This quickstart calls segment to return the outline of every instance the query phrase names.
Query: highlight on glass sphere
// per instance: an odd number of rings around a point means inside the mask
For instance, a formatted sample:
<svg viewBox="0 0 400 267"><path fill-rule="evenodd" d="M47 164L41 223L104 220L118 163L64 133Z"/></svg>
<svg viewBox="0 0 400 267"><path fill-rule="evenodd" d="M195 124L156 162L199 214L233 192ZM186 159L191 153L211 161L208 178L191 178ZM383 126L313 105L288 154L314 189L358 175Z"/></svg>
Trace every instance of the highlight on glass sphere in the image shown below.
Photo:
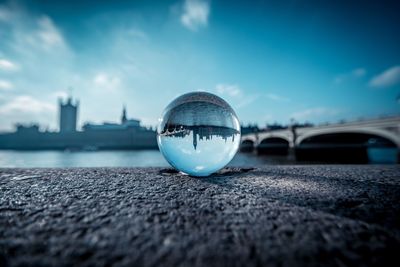
<svg viewBox="0 0 400 267"><path fill-rule="evenodd" d="M159 148L166 160L176 169L186 174L193 176L207 176L219 170L228 164L232 159L236 153L239 147L241 134L239 121L234 111L226 101L219 97L213 94L205 92L192 92L180 96L171 102L165 109L157 129L157 139Z"/></svg>

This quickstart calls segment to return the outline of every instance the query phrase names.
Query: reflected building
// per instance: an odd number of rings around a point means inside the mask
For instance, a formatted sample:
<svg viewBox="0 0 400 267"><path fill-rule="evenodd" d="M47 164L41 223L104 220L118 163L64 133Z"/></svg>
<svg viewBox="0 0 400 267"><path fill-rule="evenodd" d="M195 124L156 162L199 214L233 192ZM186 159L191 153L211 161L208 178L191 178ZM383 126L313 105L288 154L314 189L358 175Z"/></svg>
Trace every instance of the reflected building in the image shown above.
<svg viewBox="0 0 400 267"><path fill-rule="evenodd" d="M159 135L167 136L173 138L184 138L192 133L193 141L193 147L196 151L199 140L212 140L214 136L214 138L222 138L226 142L230 137L233 143L237 134L240 134L240 132L234 129L228 127L218 126L207 126L201 125L197 126L175 125L166 125L164 129Z"/></svg>

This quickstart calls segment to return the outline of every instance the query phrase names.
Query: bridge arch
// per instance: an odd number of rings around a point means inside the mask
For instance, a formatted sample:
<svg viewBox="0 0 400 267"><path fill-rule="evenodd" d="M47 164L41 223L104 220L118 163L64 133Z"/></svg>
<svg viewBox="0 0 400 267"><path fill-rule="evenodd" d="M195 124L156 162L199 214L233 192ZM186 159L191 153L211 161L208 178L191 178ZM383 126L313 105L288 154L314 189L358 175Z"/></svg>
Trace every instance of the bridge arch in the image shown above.
<svg viewBox="0 0 400 267"><path fill-rule="evenodd" d="M299 146L304 140L317 136L321 135L334 134L354 134L352 133L359 134L372 135L383 138L388 140L397 146L397 148L400 148L400 136L399 136L392 132L387 130L376 128L370 129L367 128L363 129L350 129L346 130L340 129L334 130L336 129L330 129L324 130L326 129L316 130L310 131L298 137L296 141L296 146Z"/></svg>
<svg viewBox="0 0 400 267"><path fill-rule="evenodd" d="M245 139L241 141L240 150L242 152L253 152L253 151L255 147L255 142L251 139Z"/></svg>
<svg viewBox="0 0 400 267"><path fill-rule="evenodd" d="M290 142L285 138L275 136L271 136L261 140L257 147L257 152L260 154L276 155L280 155L285 156L283 155L288 155L289 152Z"/></svg>
<svg viewBox="0 0 400 267"><path fill-rule="evenodd" d="M257 141L257 137L255 135L251 134L248 134L241 136L241 142L243 143L245 141L250 141L254 143L258 142Z"/></svg>
<svg viewBox="0 0 400 267"><path fill-rule="evenodd" d="M373 161L370 153L371 149L380 149L393 148L398 148L392 151L392 149L388 150L394 152L393 157L390 161L396 161L396 152L400 147L399 137L391 133L391 132L379 129L360 129L335 131L329 130L331 131L313 131L302 136L296 140L296 158L301 161L318 161L340 163L367 163Z"/></svg>

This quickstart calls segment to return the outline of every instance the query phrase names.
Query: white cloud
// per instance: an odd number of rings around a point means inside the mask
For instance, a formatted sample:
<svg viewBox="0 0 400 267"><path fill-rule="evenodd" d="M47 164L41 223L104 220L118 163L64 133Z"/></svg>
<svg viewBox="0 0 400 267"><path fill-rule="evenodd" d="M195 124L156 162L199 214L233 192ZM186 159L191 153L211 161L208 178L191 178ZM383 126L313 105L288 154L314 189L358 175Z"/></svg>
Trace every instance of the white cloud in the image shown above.
<svg viewBox="0 0 400 267"><path fill-rule="evenodd" d="M71 53L70 49L61 31L50 17L46 15L42 15L38 17L27 13L23 10L15 9L13 11L15 15L8 23L10 31L10 37L8 41L10 47L19 54L29 58L38 57L42 57L49 56L46 54L56 54L58 59Z"/></svg>
<svg viewBox="0 0 400 267"><path fill-rule="evenodd" d="M255 101L261 96L257 94L245 94L241 88L238 85L234 84L224 84L220 83L222 84L217 84L215 90L219 95L223 97L226 96L232 98L235 107L237 108L241 108L249 105ZM276 94L270 93L263 95L267 98L273 101L280 102L287 102L291 99Z"/></svg>
<svg viewBox="0 0 400 267"><path fill-rule="evenodd" d="M241 88L237 85L233 84L217 84L215 88L215 91L222 97L226 97L230 98L233 106L234 107L239 109L249 105L255 101L260 96L253 94L245 94Z"/></svg>
<svg viewBox="0 0 400 267"><path fill-rule="evenodd" d="M38 26L38 30L36 34L39 42L41 44L46 48L61 47L65 47L65 43L64 38L60 31L59 30L54 24L52 20L47 16L41 16L37 21Z"/></svg>
<svg viewBox="0 0 400 267"><path fill-rule="evenodd" d="M14 87L12 83L8 81L4 80L0 80L0 90L9 90L13 88Z"/></svg>
<svg viewBox="0 0 400 267"><path fill-rule="evenodd" d="M0 59L0 70L10 71L14 71L18 69L18 66L13 62L9 60L5 59Z"/></svg>
<svg viewBox="0 0 400 267"><path fill-rule="evenodd" d="M341 74L335 77L334 81L336 84L340 84L344 82L349 80L353 80L361 78L365 76L367 72L365 68L357 68L347 73Z"/></svg>
<svg viewBox="0 0 400 267"><path fill-rule="evenodd" d="M242 94L242 92L239 86L235 85L227 84L220 84L216 85L216 92L222 95L228 95L232 97L240 97Z"/></svg>
<svg viewBox="0 0 400 267"><path fill-rule="evenodd" d="M249 96L245 96L241 98L240 99L239 103L235 106L238 108L241 108L249 105L255 101L256 99L257 101L258 95L247 95Z"/></svg>
<svg viewBox="0 0 400 267"><path fill-rule="evenodd" d="M369 85L369 86L377 88L383 88L390 87L392 86L400 83L400 66L394 66L390 68L375 76L370 80Z"/></svg>
<svg viewBox="0 0 400 267"><path fill-rule="evenodd" d="M0 21L4 21L3 25L6 34L2 44L8 49L7 53L13 54L19 65L12 62L13 66L5 62L7 69L15 69L23 65L24 71L30 72L29 68L40 69L48 63L52 65L58 64L58 68L51 69L61 69L59 64L65 65L72 56L72 52L61 31L52 18L44 14L38 15L30 13L22 6L11 1L10 3L2 6L0 4Z"/></svg>
<svg viewBox="0 0 400 267"><path fill-rule="evenodd" d="M57 110L56 103L51 103L44 101L38 100L38 99L28 95L19 95L6 102L0 106L0 131L9 131L13 130L13 126L16 122L25 124L38 123L42 126L48 128L51 124L54 128L56 122L57 114Z"/></svg>
<svg viewBox="0 0 400 267"><path fill-rule="evenodd" d="M296 112L295 112L291 114L291 118L295 119L296 120L307 120L315 118L318 118L322 116L332 116L336 115L340 113L337 109L333 109L325 107L315 107L317 108L312 108Z"/></svg>
<svg viewBox="0 0 400 267"><path fill-rule="evenodd" d="M265 95L268 99L278 102L286 102L290 101L290 99L276 94L270 93L269 93Z"/></svg>
<svg viewBox="0 0 400 267"><path fill-rule="evenodd" d="M99 87L108 90L115 90L120 86L121 82L120 78L103 72L101 72L96 75L93 80L94 84Z"/></svg>
<svg viewBox="0 0 400 267"><path fill-rule="evenodd" d="M55 104L51 104L46 102L40 101L30 96L26 95L21 95L16 97L9 102L0 107L0 114L5 115L16 113L38 113L55 112L56 108Z"/></svg>
<svg viewBox="0 0 400 267"><path fill-rule="evenodd" d="M207 1L197 0L185 0L184 4L183 5L183 12L181 16L181 23L187 28L192 31L196 31L200 28L202 27L206 27L208 23L208 19L210 12L210 7L208 2Z"/></svg>

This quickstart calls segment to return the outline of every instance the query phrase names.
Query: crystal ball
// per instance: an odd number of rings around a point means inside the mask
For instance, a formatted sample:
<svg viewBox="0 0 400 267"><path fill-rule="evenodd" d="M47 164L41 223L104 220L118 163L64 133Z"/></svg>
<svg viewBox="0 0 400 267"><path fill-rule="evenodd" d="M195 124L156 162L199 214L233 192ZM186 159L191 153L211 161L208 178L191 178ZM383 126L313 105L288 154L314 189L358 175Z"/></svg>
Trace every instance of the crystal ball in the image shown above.
<svg viewBox="0 0 400 267"><path fill-rule="evenodd" d="M159 148L166 160L176 169L183 173L193 176L207 176L219 170L228 164L232 159L236 153L239 147L241 134L239 121L234 111L228 103L221 98L213 94L205 92L192 92L180 96L171 102L165 109L157 129L157 140Z"/></svg>

